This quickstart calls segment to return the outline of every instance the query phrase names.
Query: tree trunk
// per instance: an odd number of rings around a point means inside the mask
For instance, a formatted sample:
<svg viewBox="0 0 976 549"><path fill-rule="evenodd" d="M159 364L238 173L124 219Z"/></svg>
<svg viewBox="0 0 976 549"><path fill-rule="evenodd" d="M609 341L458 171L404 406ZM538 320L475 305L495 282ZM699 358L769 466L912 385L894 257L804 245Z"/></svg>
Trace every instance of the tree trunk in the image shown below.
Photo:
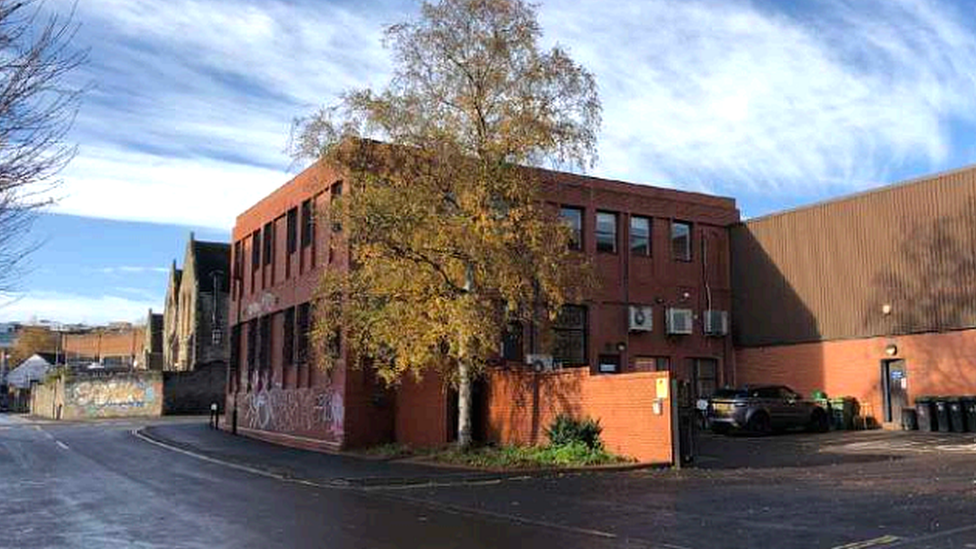
<svg viewBox="0 0 976 549"><path fill-rule="evenodd" d="M465 359L459 361L458 371L459 375L458 392L458 430L457 445L460 450L467 450L472 444L471 414L472 410L472 394L470 365Z"/></svg>

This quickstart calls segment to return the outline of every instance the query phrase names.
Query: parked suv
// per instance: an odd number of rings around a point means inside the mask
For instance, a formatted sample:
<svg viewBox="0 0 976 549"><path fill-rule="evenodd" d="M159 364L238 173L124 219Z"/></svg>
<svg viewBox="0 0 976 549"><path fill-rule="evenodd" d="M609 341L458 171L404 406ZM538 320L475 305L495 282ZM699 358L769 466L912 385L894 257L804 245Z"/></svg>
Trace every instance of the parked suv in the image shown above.
<svg viewBox="0 0 976 549"><path fill-rule="evenodd" d="M733 430L741 430L764 434L772 431L796 427L802 427L812 431L823 432L829 429L829 417L827 411L816 403L804 399L788 387L779 385L749 386L739 389L721 389L716 391L710 400L707 412L710 426L714 432L723 433Z"/></svg>

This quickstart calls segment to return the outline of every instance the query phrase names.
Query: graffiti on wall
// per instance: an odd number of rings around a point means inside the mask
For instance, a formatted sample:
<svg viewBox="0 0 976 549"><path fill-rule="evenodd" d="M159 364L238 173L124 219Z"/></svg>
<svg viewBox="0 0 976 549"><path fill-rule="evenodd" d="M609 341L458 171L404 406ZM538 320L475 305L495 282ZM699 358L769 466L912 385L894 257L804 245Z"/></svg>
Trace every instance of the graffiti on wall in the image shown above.
<svg viewBox="0 0 976 549"><path fill-rule="evenodd" d="M314 433L336 439L343 433L344 408L341 394L331 389L315 389L307 388L286 390L272 387L249 393L242 393L239 403L239 412L242 418L242 424L249 428L276 432L293 433Z"/></svg>
<svg viewBox="0 0 976 549"><path fill-rule="evenodd" d="M66 390L68 403L81 407L88 415L97 416L105 413L114 414L124 410L132 411L152 407L156 402L157 397L155 385L151 380L133 379L97 379L99 380L83 381L69 384Z"/></svg>

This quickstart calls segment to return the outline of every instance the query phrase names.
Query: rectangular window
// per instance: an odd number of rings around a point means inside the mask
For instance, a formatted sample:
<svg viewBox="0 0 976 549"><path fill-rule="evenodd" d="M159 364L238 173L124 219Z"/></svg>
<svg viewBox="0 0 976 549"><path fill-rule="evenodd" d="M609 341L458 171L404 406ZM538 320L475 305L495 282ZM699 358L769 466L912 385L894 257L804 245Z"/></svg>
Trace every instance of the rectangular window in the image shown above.
<svg viewBox="0 0 976 549"><path fill-rule="evenodd" d="M282 365L290 365L294 363L295 323L295 310L293 306L284 311L282 351Z"/></svg>
<svg viewBox="0 0 976 549"><path fill-rule="evenodd" d="M671 238L673 259L679 261L692 261L692 251L691 224L685 222L673 221L671 225Z"/></svg>
<svg viewBox="0 0 976 549"><path fill-rule="evenodd" d="M298 306L297 311L296 327L297 331L297 363L302 364L306 363L308 356L310 320L310 308L309 303L304 303Z"/></svg>
<svg viewBox="0 0 976 549"><path fill-rule="evenodd" d="M312 241L314 225L313 210L311 200L304 200L301 205L301 247L304 248L310 246Z"/></svg>
<svg viewBox="0 0 976 549"><path fill-rule="evenodd" d="M263 245L264 265L269 265L273 262L274 244L274 226L272 221L264 225L263 238Z"/></svg>
<svg viewBox="0 0 976 549"><path fill-rule="evenodd" d="M617 214L609 212L597 212L596 217L596 246L598 252L617 253Z"/></svg>
<svg viewBox="0 0 976 549"><path fill-rule="evenodd" d="M342 346L342 335L341 330L337 328L333 332L328 343L328 349L330 357L334 359L338 359L341 358Z"/></svg>
<svg viewBox="0 0 976 549"><path fill-rule="evenodd" d="M260 331L259 336L260 340L259 345L259 356L258 358L260 370L266 370L270 369L270 352L272 344L271 339L271 321L272 317L269 315L260 318L259 323Z"/></svg>
<svg viewBox="0 0 976 549"><path fill-rule="evenodd" d="M339 182L332 185L331 190L330 204L334 204L342 195L342 182ZM333 232L342 232L342 227L341 222L336 219L338 216L334 211L331 215L333 216L332 227Z"/></svg>
<svg viewBox="0 0 976 549"><path fill-rule="evenodd" d="M523 325L519 322L515 321L507 324L504 334L503 332L502 351L503 359L508 361L519 362L524 362L523 349Z"/></svg>
<svg viewBox="0 0 976 549"><path fill-rule="evenodd" d="M252 318L247 324L247 360L248 382L248 389L250 392L250 387L251 373L255 368L257 361L257 345L258 333L257 320Z"/></svg>
<svg viewBox="0 0 976 549"><path fill-rule="evenodd" d="M252 234L252 268L252 273L256 271L260 268L261 252L261 230L259 229Z"/></svg>
<svg viewBox="0 0 976 549"><path fill-rule="evenodd" d="M571 232L570 236L569 247L572 250L583 250L583 229L582 225L583 215L583 211L581 208L569 207L562 207L560 211L560 219L569 227Z"/></svg>
<svg viewBox="0 0 976 549"><path fill-rule="evenodd" d="M566 305L562 308L554 324L554 342L553 355L554 361L566 366L587 364L587 309L583 306Z"/></svg>
<svg viewBox="0 0 976 549"><path fill-rule="evenodd" d="M297 221L298 213L297 208L291 208L287 213L287 253L290 254L294 253L297 249Z"/></svg>
<svg viewBox="0 0 976 549"><path fill-rule="evenodd" d="M598 358L598 369L599 373L620 373L620 355L612 354L601 354Z"/></svg>
<svg viewBox="0 0 976 549"><path fill-rule="evenodd" d="M717 387L718 360L706 358L702 359L689 358L688 362L690 369L694 376L696 396L700 398L710 397L715 391Z"/></svg>
<svg viewBox="0 0 976 549"><path fill-rule="evenodd" d="M234 243L233 256L231 290L231 298L235 301L240 298L240 293L242 286L242 274L241 263L242 244L240 240Z"/></svg>
<svg viewBox="0 0 976 549"><path fill-rule="evenodd" d="M632 216L630 219L630 250L632 255L647 256L651 256L651 241L650 237L651 231L651 222L650 218L638 216Z"/></svg>

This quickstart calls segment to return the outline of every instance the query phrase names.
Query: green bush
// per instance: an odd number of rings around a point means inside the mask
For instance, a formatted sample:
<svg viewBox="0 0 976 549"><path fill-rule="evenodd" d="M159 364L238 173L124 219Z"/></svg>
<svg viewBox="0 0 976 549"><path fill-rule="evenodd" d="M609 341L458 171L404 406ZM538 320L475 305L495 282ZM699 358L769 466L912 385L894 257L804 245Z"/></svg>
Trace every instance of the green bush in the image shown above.
<svg viewBox="0 0 976 549"><path fill-rule="evenodd" d="M546 430L551 446L556 447L583 445L586 449L601 450L603 446L600 436L602 429L598 421L591 418L577 419L561 413Z"/></svg>

